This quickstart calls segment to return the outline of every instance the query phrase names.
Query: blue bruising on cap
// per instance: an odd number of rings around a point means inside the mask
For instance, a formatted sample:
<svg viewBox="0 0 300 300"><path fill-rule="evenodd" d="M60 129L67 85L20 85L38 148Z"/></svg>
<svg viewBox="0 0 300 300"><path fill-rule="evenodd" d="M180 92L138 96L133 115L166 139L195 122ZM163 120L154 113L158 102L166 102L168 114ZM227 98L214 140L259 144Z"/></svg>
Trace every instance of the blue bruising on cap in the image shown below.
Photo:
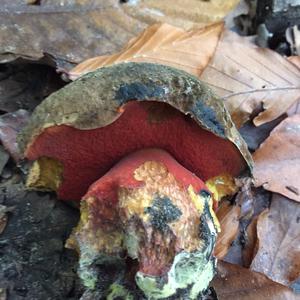
<svg viewBox="0 0 300 300"><path fill-rule="evenodd" d="M165 89L160 86L153 83L147 84L147 85L140 82L133 82L135 83L125 84L123 85L117 90L115 98L120 104L125 104L127 101L135 99L138 100L142 100L155 99L162 98L165 94Z"/></svg>
<svg viewBox="0 0 300 300"><path fill-rule="evenodd" d="M223 125L219 122L213 109L210 107L206 105L201 101L200 100L196 102L195 103L192 110L192 111L197 117L198 119L202 121L205 126L209 128L216 134L221 137L226 138L225 135L225 130Z"/></svg>

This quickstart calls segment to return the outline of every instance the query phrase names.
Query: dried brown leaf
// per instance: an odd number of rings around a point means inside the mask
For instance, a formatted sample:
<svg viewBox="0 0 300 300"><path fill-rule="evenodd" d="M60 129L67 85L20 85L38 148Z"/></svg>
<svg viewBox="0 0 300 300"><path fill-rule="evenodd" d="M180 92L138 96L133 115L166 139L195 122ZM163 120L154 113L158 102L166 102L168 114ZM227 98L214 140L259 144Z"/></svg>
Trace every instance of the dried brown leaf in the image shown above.
<svg viewBox="0 0 300 300"><path fill-rule="evenodd" d="M257 216L252 219L246 230L246 238L244 246L242 252L243 260L243 264L246 268L250 266L254 256L256 254L257 236L257 221L258 217Z"/></svg>
<svg viewBox="0 0 300 300"><path fill-rule="evenodd" d="M1 235L4 230L6 226L8 218L7 216L7 212L9 212L13 211L14 207L7 207L3 205L0 205L0 233Z"/></svg>
<svg viewBox="0 0 300 300"><path fill-rule="evenodd" d="M271 131L283 120L288 116L285 114L272 121L259 126L255 126L250 120L245 123L239 130L240 133L246 142L250 151L255 151L260 145L269 136Z"/></svg>
<svg viewBox="0 0 300 300"><path fill-rule="evenodd" d="M39 59L46 53L51 55L59 66L65 68L70 68L70 64L74 64L97 55L105 55L119 51L131 39L151 24L159 22L164 22L187 29L220 20L237 4L238 0L223 1L219 0L213 0L206 2L195 0L150 0L131 1L125 2L117 0L52 0L40 1L39 5L28 5L25 0L2 0L0 8L0 38L1 42L0 49L0 62L6 62L21 56L32 59Z"/></svg>
<svg viewBox="0 0 300 300"><path fill-rule="evenodd" d="M236 197L235 202L241 207L241 211L240 218L244 220L249 220L252 218L254 211L254 199L252 191L252 178L246 177L240 179L236 179L237 186L239 186L240 190Z"/></svg>
<svg viewBox="0 0 300 300"><path fill-rule="evenodd" d="M287 111L300 97L300 69L272 50L260 48L249 42L249 38L241 37L234 33L229 31L225 31L216 49L214 57L199 78L208 83L214 91L226 101L226 105L229 110L236 125L240 126L247 121L252 112L262 103L265 110L254 119L254 123L258 126L275 119Z"/></svg>
<svg viewBox="0 0 300 300"><path fill-rule="evenodd" d="M279 124L271 133L269 137L254 154L253 156L255 164L253 172L256 186L262 185L265 189L281 194L293 200L300 201L300 183L299 179L300 169L300 115L298 114L286 119Z"/></svg>
<svg viewBox="0 0 300 300"><path fill-rule="evenodd" d="M5 148L13 158L17 162L21 157L18 147L16 139L17 135L20 131L25 125L29 119L30 116L28 112L24 110L19 110L13 113L8 113L0 116L0 140Z"/></svg>
<svg viewBox="0 0 300 300"><path fill-rule="evenodd" d="M2 145L0 145L0 174L2 174L2 172L9 159L9 154L7 153Z"/></svg>
<svg viewBox="0 0 300 300"><path fill-rule="evenodd" d="M300 56L291 56L287 58L287 59L299 68L300 68Z"/></svg>
<svg viewBox="0 0 300 300"><path fill-rule="evenodd" d="M197 23L204 24L221 21L239 2L239 0L212 0L208 1L190 0L142 0L136 1L131 1L124 7L126 12L135 18L143 21L150 20L154 23L161 22L165 22L174 26L178 26L187 30L192 28Z"/></svg>
<svg viewBox="0 0 300 300"><path fill-rule="evenodd" d="M216 290L219 300L226 300L230 299L243 300L296 300L300 300L300 295L295 294L288 288L277 283L273 282L263 275L242 267L224 262L219 261L218 266L218 272L212 283L212 285Z"/></svg>
<svg viewBox="0 0 300 300"><path fill-rule="evenodd" d="M17 63L11 63L0 65L0 112L13 112L19 109L23 109L32 111L44 98L64 85L64 83L60 80L58 75L53 68L41 64L31 63Z"/></svg>
<svg viewBox="0 0 300 300"><path fill-rule="evenodd" d="M285 33L286 39L290 45L292 55L300 55L300 30L297 25L292 26L294 27L290 27L286 29L286 35Z"/></svg>
<svg viewBox="0 0 300 300"><path fill-rule="evenodd" d="M0 300L6 300L7 298L7 292L5 288L0 288Z"/></svg>
<svg viewBox="0 0 300 300"><path fill-rule="evenodd" d="M222 259L227 253L232 243L235 239L238 233L239 229L239 222L240 208L239 206L231 205L228 201L224 201L219 208L217 212L217 216L219 220L221 227L221 232L218 236L217 241L214 252L214 254L217 258Z"/></svg>
<svg viewBox="0 0 300 300"><path fill-rule="evenodd" d="M77 66L68 73L69 77L73 80L86 73L102 67L122 62L145 62L160 63L182 69L194 75L199 76L206 66L211 58L217 45L219 37L223 28L223 23L218 23L201 29L192 30L188 32L167 24L156 24L151 26L140 35L129 43L122 51L114 55L108 56L101 56L86 60Z"/></svg>
<svg viewBox="0 0 300 300"><path fill-rule="evenodd" d="M294 104L288 111L287 114L290 116L296 114L300 114L300 99L295 103Z"/></svg>
<svg viewBox="0 0 300 300"><path fill-rule="evenodd" d="M300 212L300 204L277 194L273 194L272 203L270 209L264 212L259 216L257 224L257 233L259 242L258 247L258 251L252 262L251 267L252 270L263 273L272 280L285 285L290 286L300 278L300 236L299 232Z"/></svg>

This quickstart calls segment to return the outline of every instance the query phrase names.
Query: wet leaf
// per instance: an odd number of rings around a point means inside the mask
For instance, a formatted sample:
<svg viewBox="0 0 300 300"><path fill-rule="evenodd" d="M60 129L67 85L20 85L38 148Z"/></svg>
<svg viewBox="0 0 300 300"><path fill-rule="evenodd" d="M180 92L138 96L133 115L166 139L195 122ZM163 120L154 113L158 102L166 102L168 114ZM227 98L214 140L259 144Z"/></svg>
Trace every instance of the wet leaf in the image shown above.
<svg viewBox="0 0 300 300"><path fill-rule="evenodd" d="M212 285L217 293L219 300L237 299L238 300L265 300L269 299L276 300L300 300L300 295L295 294L288 288L277 283L273 282L263 275L242 267L224 262L219 261L218 266L218 275L213 279Z"/></svg>
<svg viewBox="0 0 300 300"><path fill-rule="evenodd" d="M25 125L29 119L30 114L24 110L19 110L13 113L8 113L0 116L0 139L5 148L13 158L17 162L21 157L18 147L16 139L17 135L20 131Z"/></svg>
<svg viewBox="0 0 300 300"><path fill-rule="evenodd" d="M240 208L239 206L231 205L228 201L224 201L221 205L216 213L221 226L221 231L218 235L216 244L214 254L217 258L222 259L227 253L232 243L235 239L238 233L239 229L239 222Z"/></svg>
<svg viewBox="0 0 300 300"><path fill-rule="evenodd" d="M299 247L300 243L299 227L300 217L300 204L277 194L273 194L272 203L270 209L264 212L259 216L257 224L257 233L259 242L258 247L258 251L252 262L251 267L252 270L263 273L272 280L285 285L290 286L300 278L300 251Z"/></svg>
<svg viewBox="0 0 300 300"><path fill-rule="evenodd" d="M158 0L144 1L130 1L126 2L117 0L65 0L57 1L53 0L39 1L40 5L28 5L25 0L12 1L4 0L0 8L0 21L1 25L0 34L0 62L6 62L19 57L34 59L40 59L46 53L53 57L56 63L62 68L66 68L85 59L98 55L106 55L118 51L132 38L145 29L147 25L159 22L165 22L188 29L194 26L220 20L237 4L238 0L223 1L215 0L207 2L195 0L183 0L162 1Z"/></svg>
<svg viewBox="0 0 300 300"><path fill-rule="evenodd" d="M218 40L223 28L223 23L218 23L208 27L187 32L179 28L166 24L158 24L151 26L135 39L131 41L122 51L114 55L108 56L101 56L89 59L78 65L68 73L69 78L73 80L86 73L97 69L101 67L123 62L145 62L160 63L179 68L197 76L202 72L210 60L217 45Z"/></svg>
<svg viewBox="0 0 300 300"><path fill-rule="evenodd" d="M298 114L290 117L281 122L271 133L269 137L254 154L253 156L255 164L254 169L254 176L256 187L261 185L266 189L281 194L293 200L300 201L300 183L299 179L300 169L300 115Z"/></svg>
<svg viewBox="0 0 300 300"><path fill-rule="evenodd" d="M220 96L223 97L235 123L239 127L248 120L252 112L262 103L265 110L254 118L254 124L258 126L275 119L286 112L300 97L300 69L272 50L260 48L251 43L248 38L241 37L234 33L229 31L225 31L217 47L213 58L199 78L210 84L211 88Z"/></svg>

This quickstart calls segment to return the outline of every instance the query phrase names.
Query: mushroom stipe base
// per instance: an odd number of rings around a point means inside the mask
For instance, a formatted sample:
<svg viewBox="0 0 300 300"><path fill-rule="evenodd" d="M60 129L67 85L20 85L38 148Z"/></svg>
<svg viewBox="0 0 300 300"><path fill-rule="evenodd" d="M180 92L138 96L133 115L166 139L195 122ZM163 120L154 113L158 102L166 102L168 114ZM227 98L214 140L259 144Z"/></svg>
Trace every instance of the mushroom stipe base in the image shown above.
<svg viewBox="0 0 300 300"><path fill-rule="evenodd" d="M185 299L199 299L200 295L205 292L209 283L214 276L216 263L213 253L216 237L220 227L213 210L213 198L204 183L192 173L185 169L166 152L160 149L151 149L139 150L124 158L106 174L92 185L84 197L81 207L81 221L69 240L69 244L80 251L79 273L85 285L90 291L99 290L99 286L103 286L103 278L98 275L105 270L110 270L106 278L106 287L103 291L104 295L111 286L127 280L132 289L127 289L128 295L133 295L137 287L149 299L167 299L183 292L187 295Z"/></svg>

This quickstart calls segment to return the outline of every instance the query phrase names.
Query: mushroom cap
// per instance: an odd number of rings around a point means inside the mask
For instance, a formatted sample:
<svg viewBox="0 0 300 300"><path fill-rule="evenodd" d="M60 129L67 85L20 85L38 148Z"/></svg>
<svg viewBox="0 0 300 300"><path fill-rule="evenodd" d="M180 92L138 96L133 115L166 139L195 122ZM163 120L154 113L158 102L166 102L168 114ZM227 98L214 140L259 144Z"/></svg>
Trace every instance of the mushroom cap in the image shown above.
<svg viewBox="0 0 300 300"><path fill-rule="evenodd" d="M124 63L106 67L85 75L51 95L36 108L29 123L20 134L18 138L19 148L28 160L55 159L57 167L54 172L57 182L49 185L56 189L60 198L78 200L83 196L90 184L102 176L123 157L134 151L144 148L154 147L166 150L185 167L204 180L225 172L235 177L246 168L252 169L252 159L245 143L233 123L229 114L221 100L213 94L207 86L195 77L183 71L166 66L147 63ZM42 176L43 168L50 169L42 164L32 180L35 181Z"/></svg>

